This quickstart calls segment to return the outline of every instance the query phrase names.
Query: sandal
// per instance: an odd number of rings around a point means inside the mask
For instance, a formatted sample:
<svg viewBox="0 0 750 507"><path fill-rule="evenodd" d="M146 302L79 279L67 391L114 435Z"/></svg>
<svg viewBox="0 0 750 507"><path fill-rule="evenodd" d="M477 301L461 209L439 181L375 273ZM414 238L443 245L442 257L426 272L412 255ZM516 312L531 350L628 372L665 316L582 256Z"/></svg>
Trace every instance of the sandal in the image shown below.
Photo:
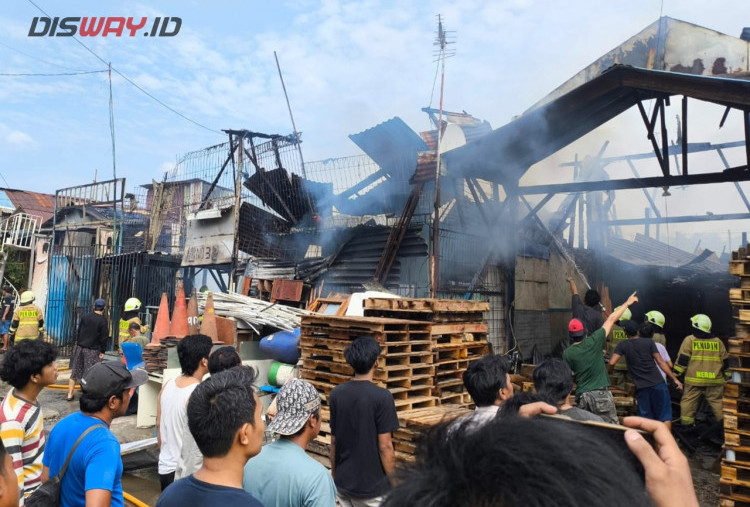
<svg viewBox="0 0 750 507"><path fill-rule="evenodd" d="M72 397L66 397L66 401L69 402L71 402L75 400L74 396L70 396Z"/></svg>

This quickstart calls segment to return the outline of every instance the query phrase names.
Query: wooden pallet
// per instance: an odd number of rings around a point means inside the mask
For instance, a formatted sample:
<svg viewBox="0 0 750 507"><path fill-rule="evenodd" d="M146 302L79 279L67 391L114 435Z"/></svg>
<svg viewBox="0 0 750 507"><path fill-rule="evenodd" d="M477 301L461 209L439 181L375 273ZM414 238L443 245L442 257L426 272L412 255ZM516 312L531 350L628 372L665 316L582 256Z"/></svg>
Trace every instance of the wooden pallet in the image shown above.
<svg viewBox="0 0 750 507"><path fill-rule="evenodd" d="M723 397L723 412L726 414L730 414L735 415L739 413L750 414L750 398L742 397L737 398Z"/></svg>
<svg viewBox="0 0 750 507"><path fill-rule="evenodd" d="M745 447L739 446L735 447L727 448L725 456L727 463L735 466L745 466L750 467L750 447Z"/></svg>
<svg viewBox="0 0 750 507"><path fill-rule="evenodd" d="M733 431L738 430L745 430L750 429L750 415L742 413L738 413L734 414L730 413L724 413L724 429Z"/></svg>
<svg viewBox="0 0 750 507"><path fill-rule="evenodd" d="M334 339L323 337L313 337L301 336L300 341L300 348L303 354L307 353L309 356L315 354L323 355L326 351L336 351L342 354L338 357L343 357L343 351L351 344L351 340L341 339ZM413 340L409 341L404 341L380 343L381 350L381 354L391 354L421 352L432 350L432 342L429 340Z"/></svg>
<svg viewBox="0 0 750 507"><path fill-rule="evenodd" d="M415 333L430 334L430 324L425 322L397 319L366 317L346 317L330 316L314 314L301 316L301 327L302 335L308 329L313 329L321 332L332 331L346 331L352 339L364 335L389 334L403 334Z"/></svg>
<svg viewBox="0 0 750 507"><path fill-rule="evenodd" d="M719 485L720 498L727 499L737 502L743 502L750 505L750 482L738 481L736 482L721 478ZM735 503L735 505L743 505L743 503L739 504Z"/></svg>
<svg viewBox="0 0 750 507"><path fill-rule="evenodd" d="M750 447L750 430L725 430L725 447Z"/></svg>
<svg viewBox="0 0 750 507"><path fill-rule="evenodd" d="M449 312L454 313L477 312L482 312L489 311L489 302L459 299L408 298L369 298L364 300L364 309L371 309L394 310L410 310L428 312Z"/></svg>
<svg viewBox="0 0 750 507"><path fill-rule="evenodd" d="M742 332L748 335L744 338L738 337L728 339L728 345L727 349L728 353L732 355L737 354L750 354L750 326L748 326L748 331L743 330ZM735 332L739 335L739 331ZM739 324L736 325L739 327Z"/></svg>
<svg viewBox="0 0 750 507"><path fill-rule="evenodd" d="M727 382L724 387L724 397L734 398L738 398L743 397L750 398L750 383L735 383Z"/></svg>

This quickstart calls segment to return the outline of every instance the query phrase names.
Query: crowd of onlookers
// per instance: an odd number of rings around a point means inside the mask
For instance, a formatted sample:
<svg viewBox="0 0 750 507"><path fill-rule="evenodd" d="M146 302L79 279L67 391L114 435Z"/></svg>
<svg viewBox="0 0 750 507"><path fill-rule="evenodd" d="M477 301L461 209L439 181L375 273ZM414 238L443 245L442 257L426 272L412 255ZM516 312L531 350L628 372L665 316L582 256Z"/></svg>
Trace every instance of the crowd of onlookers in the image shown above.
<svg viewBox="0 0 750 507"><path fill-rule="evenodd" d="M413 462L397 468L392 433L400 427L392 394L372 381L381 346L373 337L358 337L343 352L355 373L352 380L334 388L327 398L330 415L330 471L304 451L321 429L321 397L311 383L294 378L286 383L277 395L271 420L267 420L255 387L256 371L242 364L233 347L222 347L212 352L211 339L203 335L189 335L176 345L182 374L164 384L158 400L157 433L160 446L158 470L162 491L156 507L215 506L334 506L605 505L697 505L688 464L664 423L639 417L625 418L626 431L587 426L592 421L601 425L602 418L570 403L573 386L570 366L560 359L546 359L534 371L535 394L515 393L509 375L509 363L504 357L492 354L470 364L463 381L477 408L464 418L439 424L424 435ZM0 368L0 377L12 387L0 403L0 465L0 505L37 505L33 492L52 477L60 478L61 506L123 506L121 447L109 427L114 419L125 414L134 390L148 379L144 370L129 370L120 362L99 362L89 367L81 379L80 411L59 420L47 437L37 397L43 388L57 381L56 347L41 340L24 340L8 350ZM263 446L266 431L277 438Z"/></svg>

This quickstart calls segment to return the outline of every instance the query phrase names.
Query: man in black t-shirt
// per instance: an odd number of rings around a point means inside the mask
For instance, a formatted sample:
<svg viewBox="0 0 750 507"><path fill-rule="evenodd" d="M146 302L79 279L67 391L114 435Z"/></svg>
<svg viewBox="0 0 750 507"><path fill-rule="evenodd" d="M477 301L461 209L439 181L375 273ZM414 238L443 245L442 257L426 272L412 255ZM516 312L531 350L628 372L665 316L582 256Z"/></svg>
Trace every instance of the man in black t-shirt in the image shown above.
<svg viewBox="0 0 750 507"><path fill-rule="evenodd" d="M395 467L395 453L390 434L399 427L393 396L389 391L372 383L374 368L381 351L378 342L370 336L364 336L353 341L344 352L344 356L355 372L354 379L336 387L330 393L330 424L332 435L330 449L331 470L337 490L337 503L344 507L372 507L380 505L383 497L390 489L389 476Z"/></svg>
<svg viewBox="0 0 750 507"><path fill-rule="evenodd" d="M0 349L0 352L4 352L8 350L9 331L14 311L13 300L9 287L5 286L2 291L2 305L0 308L0 335L2 335L3 343L2 349Z"/></svg>
<svg viewBox="0 0 750 507"><path fill-rule="evenodd" d="M661 368L674 382L678 389L682 389L682 385L668 366L661 357L652 338L638 337L638 326L633 320L623 322L623 328L629 339L618 344L608 364L608 370L611 370L620 357L625 356L629 375L635 385L639 416L659 420L670 426L672 417L671 400L666 384L658 369ZM645 322L641 328L648 327L640 333L648 336L652 335L650 322Z"/></svg>

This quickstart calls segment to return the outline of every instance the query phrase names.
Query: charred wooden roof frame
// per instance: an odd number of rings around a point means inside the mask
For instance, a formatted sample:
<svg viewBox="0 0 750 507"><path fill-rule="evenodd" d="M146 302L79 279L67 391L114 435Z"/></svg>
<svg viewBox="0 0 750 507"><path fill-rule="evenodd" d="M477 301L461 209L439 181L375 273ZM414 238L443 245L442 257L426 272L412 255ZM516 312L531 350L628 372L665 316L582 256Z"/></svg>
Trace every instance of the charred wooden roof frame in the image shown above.
<svg viewBox="0 0 750 507"><path fill-rule="evenodd" d="M683 126L683 175L669 176L668 146L657 144L653 135L658 120L664 131L664 109L672 95L683 95L683 122L687 122L686 97L741 110L745 115L746 150L750 162L750 123L747 118L750 107L750 81L653 70L616 65L599 76L555 100L527 113L508 124L473 142L444 154L449 172L458 176L483 178L489 181L515 186L523 174L534 164L549 156L630 108L635 106L639 107L664 176L655 178L639 178L598 182L584 182L554 185L518 186L518 194L535 194L559 192L579 192L625 188L639 188L749 180L750 176L746 165L719 173L689 175L684 160L687 155L687 128ZM657 106L650 118L644 111L642 101L656 98Z"/></svg>

